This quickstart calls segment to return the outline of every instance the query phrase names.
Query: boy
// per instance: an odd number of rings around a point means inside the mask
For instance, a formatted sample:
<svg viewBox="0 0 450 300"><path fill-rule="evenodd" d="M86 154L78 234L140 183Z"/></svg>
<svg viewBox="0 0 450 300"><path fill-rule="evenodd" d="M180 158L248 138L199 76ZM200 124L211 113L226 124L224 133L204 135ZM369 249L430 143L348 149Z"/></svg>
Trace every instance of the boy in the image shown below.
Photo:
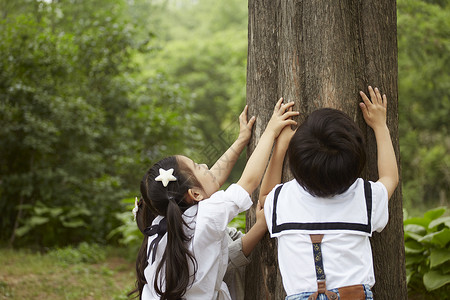
<svg viewBox="0 0 450 300"><path fill-rule="evenodd" d="M381 96L380 91L369 86L370 100L364 93L360 92L363 101L360 105L366 123L374 130L377 144L377 158L379 178L377 182L370 182L358 178L365 164L365 151L361 132L354 122L342 112L334 109L321 109L313 112L295 133L289 128L285 128L278 139L261 187L260 196L270 234L278 239L278 259L284 287L289 300L310 299L372 299L372 293L370 289L375 283L371 249L369 238L374 231L381 231L388 222L388 200L398 185L398 171L395 155L386 122L387 99L385 95ZM295 179L280 186L282 165L287 150L290 169Z"/></svg>

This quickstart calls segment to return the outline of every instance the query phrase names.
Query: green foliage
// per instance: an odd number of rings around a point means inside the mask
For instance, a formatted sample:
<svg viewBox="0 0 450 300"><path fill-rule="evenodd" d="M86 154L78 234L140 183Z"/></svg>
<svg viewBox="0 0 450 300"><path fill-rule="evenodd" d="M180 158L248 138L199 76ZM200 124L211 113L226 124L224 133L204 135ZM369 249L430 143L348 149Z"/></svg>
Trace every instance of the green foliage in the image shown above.
<svg viewBox="0 0 450 300"><path fill-rule="evenodd" d="M56 32L52 18L46 19L43 11L38 22L32 15L20 15L6 19L1 23L2 35L0 47L2 52L0 77L2 81L0 88L0 97L2 112L0 135L1 143L1 173L3 179L1 183L2 211L9 211L9 217L4 219L3 224L8 230L2 230L2 235L9 232L16 214L12 213L15 206L11 199L21 198L19 202L34 206L38 201L53 206L69 206L82 202L87 207L94 207L92 194L100 194L107 191L108 185L98 186L99 181L114 175L107 170L111 162L103 159L114 145L109 139L111 135L108 127L114 132L114 124L110 120L115 112L111 111L110 105L102 105L102 100L112 95L120 99L121 90L110 84L109 94L100 91L94 83L98 80L102 82L114 81L119 75L114 66L116 57L122 56L124 60L123 49L130 47L127 37L128 33L120 30L102 32L102 27L95 27L98 32L89 32L89 26L84 27L86 34L78 35L72 32ZM83 51L91 45L93 39L97 42L99 52ZM116 40L108 40L117 36L121 34L123 42L119 45ZM117 204L109 203L111 209L118 208ZM96 37L87 38L88 32ZM117 109L124 109L121 104Z"/></svg>
<svg viewBox="0 0 450 300"><path fill-rule="evenodd" d="M245 105L246 87L247 23L247 3L239 0L218 1L204 0L194 2L181 0L175 4L168 2L161 25L165 30L158 36L162 36L160 51L155 51L146 56L145 63L149 74L164 71L169 82L178 82L190 94L192 101L192 110L199 114L193 121L204 143L197 153L193 153L192 158L197 161L212 165L229 146L237 136L238 116ZM245 164L245 154L238 161L229 178L228 184L237 180Z"/></svg>
<svg viewBox="0 0 450 300"><path fill-rule="evenodd" d="M167 32L165 38L168 40L189 40L195 37L202 38L206 40L212 35L226 31L234 31L238 32L242 30L247 30L247 19L248 15L247 6L247 1L233 0L201 0L197 1L183 0L172 1L174 2L169 1L165 12L165 16L162 20ZM228 43L240 42L240 38L235 38Z"/></svg>
<svg viewBox="0 0 450 300"><path fill-rule="evenodd" d="M10 238L19 244L36 243L41 246L64 245L81 239L80 233L86 241L104 241L107 234L119 224L113 216L123 209L120 200L131 194L136 194L139 180L151 163L167 155L168 149L175 153L184 152L185 147L194 151L197 140L193 120L196 114L189 114L191 104L187 92L166 80L164 75L154 73L151 77L142 77L134 59L139 51L148 49L148 41L135 39L135 29L124 11L136 9L126 1L105 0L83 1L20 2L16 5L8 3L0 21L0 157L0 240ZM81 211L90 211L83 218L83 222L76 219L76 214Z"/></svg>
<svg viewBox="0 0 450 300"><path fill-rule="evenodd" d="M408 209L419 209L441 205L448 205L448 193L450 185L450 141L449 137L450 93L450 5L448 1L399 0L398 5L398 17L399 113L400 144L402 165L403 195Z"/></svg>
<svg viewBox="0 0 450 300"><path fill-rule="evenodd" d="M71 207L67 206L49 207L38 201L35 205L23 205L17 208L22 209L24 213L32 216L24 220L23 225L16 230L16 237L23 237L22 243L34 244L43 246L55 243L55 245L63 245L80 242L85 238L86 234L85 232L88 227L88 220L92 213L87 209L83 207Z"/></svg>
<svg viewBox="0 0 450 300"><path fill-rule="evenodd" d="M128 249L128 253L127 256L131 259L135 259L143 240L143 235L138 228L136 223L133 217L132 210L134 207L134 199L132 198L121 200L126 206L126 210L122 212L118 213L115 216L121 224L109 233L108 238L117 238L120 244Z"/></svg>
<svg viewBox="0 0 450 300"><path fill-rule="evenodd" d="M246 49L246 30L239 31L223 31L210 36L207 40L200 38L195 38L188 40L173 41L167 44L165 51L160 53L153 62L155 70L164 69L172 80L180 82L193 93L194 103L194 110L202 116L196 123L203 133L205 140L213 140L221 126L236 120L245 103ZM168 60L176 61L176 64L167 64ZM236 43L229 43L231 39L235 39ZM196 49L196 51L189 50Z"/></svg>
<svg viewBox="0 0 450 300"><path fill-rule="evenodd" d="M408 289L411 295L426 295L427 299L443 299L450 293L450 216L443 216L447 208L438 208L426 212L422 217L409 218L404 221L406 265Z"/></svg>
<svg viewBox="0 0 450 300"><path fill-rule="evenodd" d="M63 248L59 248L52 250L47 253L48 256L65 265L70 265L80 263L87 263L91 264L103 262L106 258L106 252L105 248L97 244L89 244L85 242L81 242L77 247L70 246Z"/></svg>

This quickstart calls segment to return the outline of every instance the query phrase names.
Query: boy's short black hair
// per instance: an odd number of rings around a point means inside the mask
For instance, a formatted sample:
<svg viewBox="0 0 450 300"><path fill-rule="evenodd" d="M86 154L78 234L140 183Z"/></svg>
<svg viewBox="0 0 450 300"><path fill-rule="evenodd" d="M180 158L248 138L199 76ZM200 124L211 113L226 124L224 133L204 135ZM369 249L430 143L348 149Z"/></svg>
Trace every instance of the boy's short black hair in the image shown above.
<svg viewBox="0 0 450 300"><path fill-rule="evenodd" d="M362 132L351 118L339 110L328 108L324 108L315 111L310 114L305 121L297 130L291 140L287 151L290 169L298 183L312 195L320 197L330 197L345 192L354 182L359 176L365 164L366 156Z"/></svg>

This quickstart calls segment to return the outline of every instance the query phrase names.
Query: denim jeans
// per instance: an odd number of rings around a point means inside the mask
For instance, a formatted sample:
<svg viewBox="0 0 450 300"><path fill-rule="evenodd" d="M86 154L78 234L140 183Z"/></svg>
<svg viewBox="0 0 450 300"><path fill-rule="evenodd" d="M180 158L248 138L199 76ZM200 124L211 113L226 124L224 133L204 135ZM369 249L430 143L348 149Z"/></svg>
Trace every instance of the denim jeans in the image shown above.
<svg viewBox="0 0 450 300"><path fill-rule="evenodd" d="M310 295L314 293L315 292L305 292L301 293L287 296L284 300L307 300ZM373 300L373 295L369 285L364 285L363 284L366 297L365 299L368 300ZM327 296L324 294L319 294L317 298L317 300L328 300ZM335 293L338 295L338 299L340 299L339 292L338 294L338 289L331 289L330 291Z"/></svg>

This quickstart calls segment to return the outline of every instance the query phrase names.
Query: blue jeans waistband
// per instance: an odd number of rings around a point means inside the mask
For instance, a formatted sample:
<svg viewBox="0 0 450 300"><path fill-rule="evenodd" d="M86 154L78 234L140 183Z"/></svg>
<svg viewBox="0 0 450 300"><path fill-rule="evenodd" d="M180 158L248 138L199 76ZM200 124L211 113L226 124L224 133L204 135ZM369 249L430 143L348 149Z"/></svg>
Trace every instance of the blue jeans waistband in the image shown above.
<svg viewBox="0 0 450 300"><path fill-rule="evenodd" d="M285 300L307 300L309 296L313 294L315 292L304 292L302 293L301 293L290 295L285 298ZM365 284L363 285L366 298L364 299L369 300L373 300L373 295L369 285ZM317 298L317 300L326 300L328 299L326 295L324 294L319 294ZM338 299L340 299L338 289L331 289L330 291L335 293L338 295Z"/></svg>

